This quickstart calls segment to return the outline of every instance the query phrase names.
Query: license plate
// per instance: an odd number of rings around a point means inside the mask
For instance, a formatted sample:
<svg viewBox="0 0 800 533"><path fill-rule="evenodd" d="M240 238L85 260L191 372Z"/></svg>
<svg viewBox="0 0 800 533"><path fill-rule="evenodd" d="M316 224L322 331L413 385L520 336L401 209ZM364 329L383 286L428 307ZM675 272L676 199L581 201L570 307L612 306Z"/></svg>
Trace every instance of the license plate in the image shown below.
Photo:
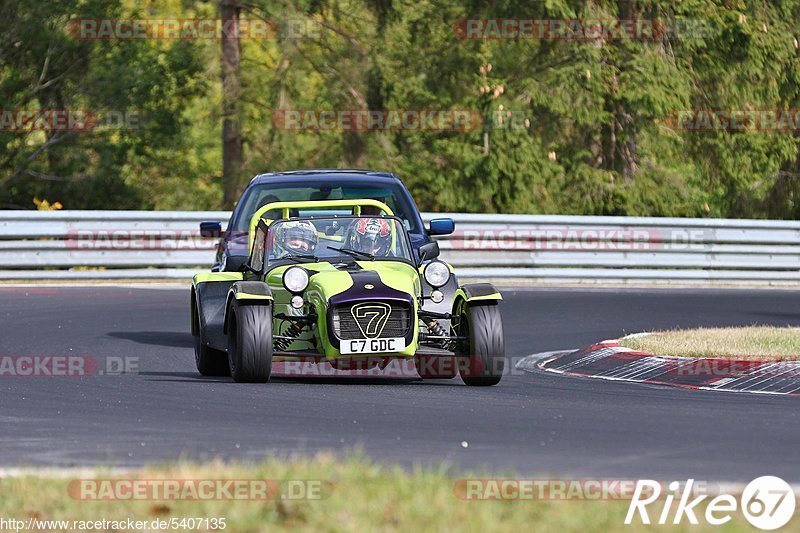
<svg viewBox="0 0 800 533"><path fill-rule="evenodd" d="M404 338L382 338L380 339L368 339L346 340L341 340L341 354L363 354L402 352L406 347Z"/></svg>

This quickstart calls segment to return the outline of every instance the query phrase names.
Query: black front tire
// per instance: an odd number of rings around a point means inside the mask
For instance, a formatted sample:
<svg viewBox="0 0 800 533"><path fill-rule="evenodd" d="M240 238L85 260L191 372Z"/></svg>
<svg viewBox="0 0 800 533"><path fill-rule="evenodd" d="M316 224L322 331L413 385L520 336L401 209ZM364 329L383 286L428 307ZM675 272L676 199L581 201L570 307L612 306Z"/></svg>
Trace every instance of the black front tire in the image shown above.
<svg viewBox="0 0 800 533"><path fill-rule="evenodd" d="M504 336L501 314L497 305L466 305L462 310L459 329L459 334L467 337L469 342L464 344L465 352L460 358L459 365L459 372L465 384L469 386L493 386L500 382L505 369L505 359Z"/></svg>
<svg viewBox="0 0 800 533"><path fill-rule="evenodd" d="M234 300L229 310L228 337L228 361L231 375L237 383L266 383L270 379L273 350L272 325L272 310L270 305L240 305Z"/></svg>

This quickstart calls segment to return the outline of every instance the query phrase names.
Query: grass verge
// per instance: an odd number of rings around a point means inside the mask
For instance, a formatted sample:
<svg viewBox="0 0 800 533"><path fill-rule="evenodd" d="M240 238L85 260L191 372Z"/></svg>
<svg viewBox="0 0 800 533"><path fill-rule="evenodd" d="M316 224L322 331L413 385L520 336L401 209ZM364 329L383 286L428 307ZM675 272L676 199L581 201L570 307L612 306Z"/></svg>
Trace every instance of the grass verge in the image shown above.
<svg viewBox="0 0 800 533"><path fill-rule="evenodd" d="M629 501L535 501L466 501L458 497L454 485L458 479L469 479L469 475L450 476L445 469L417 469L410 472L397 468L381 466L360 458L343 459L326 456L303 460L285 460L271 459L256 465L226 464L219 462L148 468L124 475L93 472L93 479L198 480L281 480L281 488L292 480L322 480L325 485L321 499L273 499L256 501L230 500L195 501L176 500L158 501L89 501L73 498L75 479L44 475L0 478L0 518L27 521L32 517L38 520L138 520L150 523L156 519L225 518L225 531L242 532L300 530L305 531L535 531L539 532L590 531L651 531L653 526L623 525ZM689 526L684 518L682 526L660 526L671 531L750 531L740 513L734 513L734 520L721 527ZM651 518L658 519L664 501L653 504ZM204 526L194 530L214 530ZM490 476L508 479L514 476Z"/></svg>
<svg viewBox="0 0 800 533"><path fill-rule="evenodd" d="M759 326L731 328L705 328L659 332L647 335L630 337L622 339L620 344L625 347L652 354L685 357L697 357L706 358L713 357L746 360L787 361L800 359L800 328Z"/></svg>

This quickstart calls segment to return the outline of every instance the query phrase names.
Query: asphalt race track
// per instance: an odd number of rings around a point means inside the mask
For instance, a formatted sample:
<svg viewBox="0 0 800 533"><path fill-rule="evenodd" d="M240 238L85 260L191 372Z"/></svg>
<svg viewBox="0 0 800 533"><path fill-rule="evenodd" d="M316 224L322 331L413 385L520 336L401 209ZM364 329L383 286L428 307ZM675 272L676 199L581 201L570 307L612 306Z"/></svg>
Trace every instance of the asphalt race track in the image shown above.
<svg viewBox="0 0 800 533"><path fill-rule="evenodd" d="M229 380L202 378L195 372L191 337L188 331L188 291L147 288L77 287L73 288L0 286L0 356L35 355L85 355L97 358L126 357L138 364L137 374L76 377L0 377L0 466L85 465L129 466L180 459L220 457L254 460L270 455L310 454L321 450L348 451L357 449L381 462L409 465L445 462L455 468L573 478L588 476L743 481L769 474L800 483L800 398L697 391L541 374L508 375L499 386L482 389L465 387L460 380L426 382L396 379L279 379L267 385L238 385ZM800 324L800 292L776 290L505 289L503 309L508 357L518 358L531 353L577 347L628 332L679 326L773 324Z"/></svg>

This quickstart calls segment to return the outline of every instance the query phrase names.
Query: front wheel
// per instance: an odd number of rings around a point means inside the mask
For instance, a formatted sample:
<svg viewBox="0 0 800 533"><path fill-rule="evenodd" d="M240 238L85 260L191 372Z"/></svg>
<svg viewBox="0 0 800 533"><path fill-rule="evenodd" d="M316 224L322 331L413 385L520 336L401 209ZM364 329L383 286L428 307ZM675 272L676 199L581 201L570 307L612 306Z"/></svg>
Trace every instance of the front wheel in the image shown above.
<svg viewBox="0 0 800 533"><path fill-rule="evenodd" d="M504 371L505 362L504 334L501 316L497 305L479 305L471 306L466 304L461 313L458 327L459 335L467 339L463 344L459 364L459 372L465 384L469 386L492 386L500 382Z"/></svg>
<svg viewBox="0 0 800 533"><path fill-rule="evenodd" d="M273 350L272 325L272 310L270 305L240 305L234 300L229 310L228 337L228 359L231 376L238 383L266 383L270 379Z"/></svg>

